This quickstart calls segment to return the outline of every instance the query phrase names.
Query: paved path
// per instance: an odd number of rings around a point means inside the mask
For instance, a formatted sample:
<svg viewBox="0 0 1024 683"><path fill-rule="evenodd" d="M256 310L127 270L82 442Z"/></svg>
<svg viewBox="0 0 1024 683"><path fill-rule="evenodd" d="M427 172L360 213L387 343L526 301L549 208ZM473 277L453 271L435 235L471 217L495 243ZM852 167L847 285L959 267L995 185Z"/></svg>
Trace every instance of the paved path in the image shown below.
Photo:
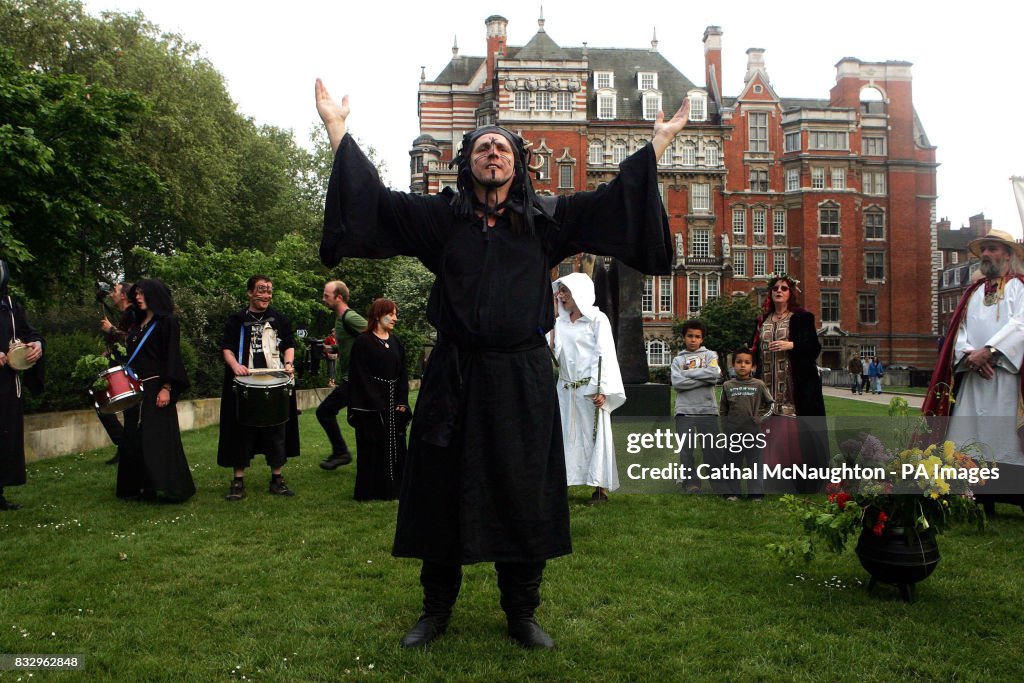
<svg viewBox="0 0 1024 683"><path fill-rule="evenodd" d="M920 408L923 402L923 396L912 394L903 394L895 392L884 391L881 395L864 393L855 395L851 393L849 388L835 387L825 386L823 390L824 395L848 399L857 400L887 405L893 396L900 396L906 399L910 407L915 408Z"/></svg>

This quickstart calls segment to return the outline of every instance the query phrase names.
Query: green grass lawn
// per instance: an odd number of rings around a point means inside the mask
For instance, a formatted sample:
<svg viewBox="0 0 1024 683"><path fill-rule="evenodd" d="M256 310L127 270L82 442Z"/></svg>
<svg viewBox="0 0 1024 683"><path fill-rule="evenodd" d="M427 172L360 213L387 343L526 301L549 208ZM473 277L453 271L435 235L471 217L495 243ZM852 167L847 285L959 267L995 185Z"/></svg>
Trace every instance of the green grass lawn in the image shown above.
<svg viewBox="0 0 1024 683"><path fill-rule="evenodd" d="M32 680L149 681L534 680L918 680L1009 681L1024 678L1019 610L1024 598L1019 566L1024 535L1024 514L1005 505L984 534L960 527L938 538L943 558L934 575L918 586L916 604L905 604L891 587L867 593L866 576L853 553L828 555L795 569L780 565L764 545L792 537L795 529L776 501L732 503L708 496L614 495L607 506L588 507L589 488L570 491L574 554L548 563L538 618L559 645L553 652L526 652L507 641L492 565L469 566L450 631L427 651L403 651L397 642L420 612L419 563L389 556L397 504L353 502L354 464L329 473L316 466L329 447L311 411L301 416L303 454L284 469L296 497L284 500L265 493L269 472L259 458L248 477L249 498L236 504L223 501L230 472L215 466L216 426L183 434L199 493L184 505L123 502L113 497L115 467L103 465L112 448L59 458L30 465L29 484L6 492L26 508L0 517L0 653L77 654L85 656L86 672L37 672ZM874 409L869 404L829 398L829 410ZM30 681L27 671L5 671L0 681Z"/></svg>

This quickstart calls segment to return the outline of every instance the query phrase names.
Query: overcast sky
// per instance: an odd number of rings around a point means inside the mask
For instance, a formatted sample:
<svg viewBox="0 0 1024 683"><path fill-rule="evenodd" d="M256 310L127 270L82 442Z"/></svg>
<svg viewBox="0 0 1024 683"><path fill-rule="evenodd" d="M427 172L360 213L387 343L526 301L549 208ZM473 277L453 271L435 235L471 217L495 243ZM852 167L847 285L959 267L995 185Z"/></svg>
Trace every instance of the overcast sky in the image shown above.
<svg viewBox="0 0 1024 683"><path fill-rule="evenodd" d="M868 61L902 60L913 63L914 104L939 161L937 213L958 227L979 212L1019 237L1023 231L1008 178L1024 174L1024 139L1018 119L1024 108L1024 88L1020 88L1019 27L1023 11L1006 2L909 2L834 4L793 0L783 5L742 0L725 3L635 3L603 0L548 0L543 8L547 34L561 46L647 48L656 28L660 52L692 81L703 85L703 29L712 24L723 28L723 92L736 97L742 85L748 47L764 48L767 71L780 97L827 98L835 80L835 64L846 55ZM541 3L448 0L429 9L419 3L408 8L397 2L301 0L287 2L208 0L85 0L88 12L141 10L152 22L202 45L205 55L223 75L240 112L259 123L292 129L300 144L307 144L310 128L318 123L313 98L313 80L322 76L333 95L350 94L352 109L348 128L365 144L374 145L387 165L389 183L403 190L408 188L409 147L418 133L416 97L421 65L432 80L449 60L456 35L461 55L485 55L485 18L494 13L508 18L508 45L524 45L536 32Z"/></svg>

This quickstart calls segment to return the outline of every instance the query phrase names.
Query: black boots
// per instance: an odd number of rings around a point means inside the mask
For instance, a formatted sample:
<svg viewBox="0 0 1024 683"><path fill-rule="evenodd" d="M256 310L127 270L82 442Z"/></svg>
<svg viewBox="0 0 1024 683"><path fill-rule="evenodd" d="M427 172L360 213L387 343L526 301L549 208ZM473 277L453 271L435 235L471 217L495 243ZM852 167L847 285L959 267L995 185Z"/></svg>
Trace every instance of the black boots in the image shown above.
<svg viewBox="0 0 1024 683"><path fill-rule="evenodd" d="M496 563L502 608L506 613L509 637L521 646L531 649L552 649L555 643L536 621L534 613L540 602L539 590L545 565L544 561L532 563ZM461 586L462 574L460 565L446 565L424 561L420 578L424 593L423 612L416 624L406 633L401 642L403 648L416 648L425 647L446 632L451 618L452 610Z"/></svg>
<svg viewBox="0 0 1024 683"><path fill-rule="evenodd" d="M540 627L535 618L534 613L540 602L539 590L545 565L542 561L533 563L496 563L498 582L501 593L501 605L506 614L510 638L527 649L553 649L554 640Z"/></svg>
<svg viewBox="0 0 1024 683"><path fill-rule="evenodd" d="M418 621L402 638L401 645L405 648L424 648L446 631L451 617L452 608L457 598L461 586L462 572L460 565L445 565L424 560L421 571L420 580L424 592L423 613Z"/></svg>

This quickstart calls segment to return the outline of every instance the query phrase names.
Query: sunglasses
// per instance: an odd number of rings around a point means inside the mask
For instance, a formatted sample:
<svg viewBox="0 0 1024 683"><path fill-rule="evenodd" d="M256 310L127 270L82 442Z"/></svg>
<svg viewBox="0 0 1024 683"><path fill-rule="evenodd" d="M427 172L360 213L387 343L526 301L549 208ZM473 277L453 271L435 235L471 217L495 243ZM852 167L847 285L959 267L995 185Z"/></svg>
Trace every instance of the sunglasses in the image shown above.
<svg viewBox="0 0 1024 683"><path fill-rule="evenodd" d="M778 285L774 287L773 286L772 291L789 291L790 289L788 286L784 285Z"/></svg>

